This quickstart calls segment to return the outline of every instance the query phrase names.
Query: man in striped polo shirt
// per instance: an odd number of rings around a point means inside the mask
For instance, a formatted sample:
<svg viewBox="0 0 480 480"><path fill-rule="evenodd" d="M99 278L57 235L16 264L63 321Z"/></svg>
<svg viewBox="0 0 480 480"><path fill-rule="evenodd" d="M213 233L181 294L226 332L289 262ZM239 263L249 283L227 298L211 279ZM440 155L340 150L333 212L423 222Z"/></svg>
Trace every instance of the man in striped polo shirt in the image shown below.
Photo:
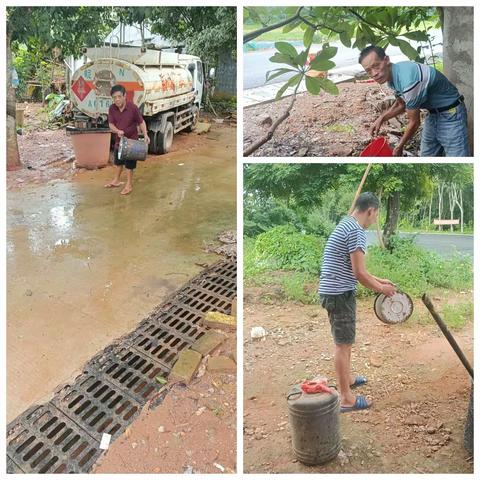
<svg viewBox="0 0 480 480"><path fill-rule="evenodd" d="M355 296L357 281L366 287L380 293L391 296L396 292L395 287L392 282L386 279L380 279L368 273L365 266L366 240L365 229L377 221L379 210L379 202L376 196L366 191L357 198L352 215L342 219L330 236L325 246L320 278L319 293L322 306L327 310L331 326L331 330L335 345L335 367L340 398L341 412L370 408L371 403L362 395L355 396L350 389L367 382L366 378L359 375L350 375L351 348L355 340L356 306Z"/></svg>
<svg viewBox="0 0 480 480"><path fill-rule="evenodd" d="M394 156L402 156L404 146L413 136L420 125L420 109L428 110L422 133L420 155L429 157L440 156L452 156L465 157L471 155L468 138L467 127L467 114L463 97L452 83L440 72L430 66L410 61L391 63L383 48L372 45L361 51L359 61L368 75L379 84L387 83L394 91L396 99L392 106L377 119L370 130L371 136L376 136L384 122L406 112L408 121L405 131L394 151Z"/></svg>

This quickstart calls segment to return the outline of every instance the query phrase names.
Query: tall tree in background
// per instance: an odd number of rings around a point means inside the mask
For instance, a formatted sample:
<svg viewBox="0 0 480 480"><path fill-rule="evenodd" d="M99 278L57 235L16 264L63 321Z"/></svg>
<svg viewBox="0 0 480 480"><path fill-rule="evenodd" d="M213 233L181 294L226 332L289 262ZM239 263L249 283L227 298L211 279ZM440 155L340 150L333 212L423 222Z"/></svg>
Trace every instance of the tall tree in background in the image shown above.
<svg viewBox="0 0 480 480"><path fill-rule="evenodd" d="M150 18L151 22L152 32L158 33L171 40L185 43L190 54L199 55L207 64L216 64L219 54L224 51L236 56L237 20L235 7L155 7Z"/></svg>
<svg viewBox="0 0 480 480"><path fill-rule="evenodd" d="M12 87L12 46L16 43L31 43L42 44L46 52L51 51L54 47L61 48L61 56L75 55L80 56L82 46L98 44L115 25L111 7L7 7L7 76L7 169L17 168L21 165L18 147L15 120L15 91Z"/></svg>

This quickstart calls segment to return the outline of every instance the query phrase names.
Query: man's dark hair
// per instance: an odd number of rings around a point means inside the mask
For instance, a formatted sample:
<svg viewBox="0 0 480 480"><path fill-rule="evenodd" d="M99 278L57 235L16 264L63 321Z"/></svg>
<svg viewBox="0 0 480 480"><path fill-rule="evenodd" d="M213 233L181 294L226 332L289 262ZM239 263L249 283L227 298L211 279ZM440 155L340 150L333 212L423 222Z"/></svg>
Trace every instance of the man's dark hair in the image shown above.
<svg viewBox="0 0 480 480"><path fill-rule="evenodd" d="M110 94L112 97L115 92L121 92L123 96L124 95L126 94L126 91L123 85L114 85L111 89Z"/></svg>
<svg viewBox="0 0 480 480"><path fill-rule="evenodd" d="M365 192L360 194L357 199L355 203L354 209L360 212L364 212L370 208L379 209L379 201L377 197L373 193L369 192Z"/></svg>
<svg viewBox="0 0 480 480"><path fill-rule="evenodd" d="M358 62L361 63L365 57L371 53L371 52L375 52L380 59L382 60L385 58L386 54L385 50L381 47L376 46L374 45L370 45L362 50L360 54Z"/></svg>

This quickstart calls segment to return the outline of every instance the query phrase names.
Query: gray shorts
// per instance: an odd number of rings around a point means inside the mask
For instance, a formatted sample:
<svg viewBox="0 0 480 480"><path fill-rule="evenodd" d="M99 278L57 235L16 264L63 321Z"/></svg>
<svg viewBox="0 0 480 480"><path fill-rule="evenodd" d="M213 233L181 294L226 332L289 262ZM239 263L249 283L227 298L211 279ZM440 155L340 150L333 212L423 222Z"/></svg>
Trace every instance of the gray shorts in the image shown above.
<svg viewBox="0 0 480 480"><path fill-rule="evenodd" d="M353 344L355 340L356 310L356 304L355 291L352 290L338 295L320 295L321 306L327 310L331 326L331 331L335 344Z"/></svg>

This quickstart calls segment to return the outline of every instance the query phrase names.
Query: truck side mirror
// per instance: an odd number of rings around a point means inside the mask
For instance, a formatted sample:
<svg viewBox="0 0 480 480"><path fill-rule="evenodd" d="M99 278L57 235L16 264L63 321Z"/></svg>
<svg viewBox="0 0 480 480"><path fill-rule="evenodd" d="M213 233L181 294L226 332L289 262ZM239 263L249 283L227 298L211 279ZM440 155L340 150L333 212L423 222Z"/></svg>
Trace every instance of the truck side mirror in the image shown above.
<svg viewBox="0 0 480 480"><path fill-rule="evenodd" d="M210 78L214 78L215 76L215 69L213 66L209 71L209 76Z"/></svg>
<svg viewBox="0 0 480 480"><path fill-rule="evenodd" d="M195 65L194 63L190 63L187 68L188 68L188 69L192 74L192 76L195 70Z"/></svg>

